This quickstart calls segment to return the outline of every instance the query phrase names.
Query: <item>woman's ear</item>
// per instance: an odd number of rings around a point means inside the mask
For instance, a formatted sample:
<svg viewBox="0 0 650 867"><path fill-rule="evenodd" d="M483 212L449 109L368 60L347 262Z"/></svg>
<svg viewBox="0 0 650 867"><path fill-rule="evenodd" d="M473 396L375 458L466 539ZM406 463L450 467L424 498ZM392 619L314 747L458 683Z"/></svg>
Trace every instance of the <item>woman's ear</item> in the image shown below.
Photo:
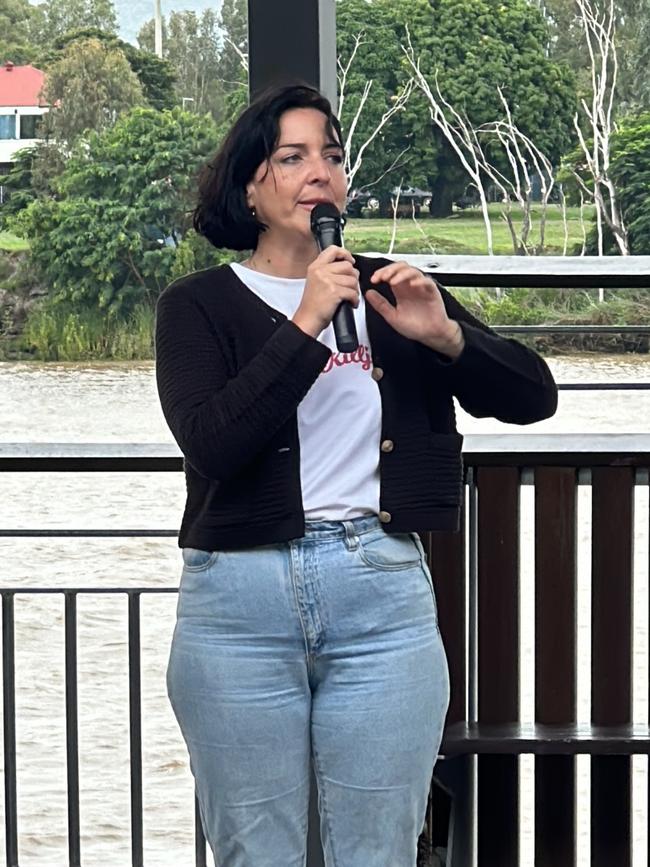
<svg viewBox="0 0 650 867"><path fill-rule="evenodd" d="M252 182L246 186L246 201L247 205L250 209L254 209L255 204L254 197L254 190Z"/></svg>

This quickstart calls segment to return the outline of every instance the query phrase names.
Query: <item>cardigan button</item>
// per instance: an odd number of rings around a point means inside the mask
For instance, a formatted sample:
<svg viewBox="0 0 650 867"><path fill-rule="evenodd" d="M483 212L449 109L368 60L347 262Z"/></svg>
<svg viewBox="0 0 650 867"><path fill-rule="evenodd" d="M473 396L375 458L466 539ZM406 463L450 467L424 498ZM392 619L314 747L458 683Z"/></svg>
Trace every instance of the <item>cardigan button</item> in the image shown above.
<svg viewBox="0 0 650 867"><path fill-rule="evenodd" d="M384 523L388 523L392 520L392 516L390 512L381 510L378 515L380 522Z"/></svg>
<svg viewBox="0 0 650 867"><path fill-rule="evenodd" d="M384 375L383 369L379 367L374 367L371 374L372 378L377 382L381 380Z"/></svg>
<svg viewBox="0 0 650 867"><path fill-rule="evenodd" d="M389 453L393 451L394 447L394 443L391 439L387 439L382 442L380 447L382 452Z"/></svg>

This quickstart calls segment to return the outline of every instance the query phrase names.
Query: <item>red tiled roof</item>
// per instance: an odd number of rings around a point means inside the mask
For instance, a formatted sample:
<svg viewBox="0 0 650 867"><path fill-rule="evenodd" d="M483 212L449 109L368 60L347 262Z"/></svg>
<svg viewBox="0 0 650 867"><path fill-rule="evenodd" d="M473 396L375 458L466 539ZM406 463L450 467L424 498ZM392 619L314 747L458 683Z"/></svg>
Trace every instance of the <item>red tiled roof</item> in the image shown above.
<svg viewBox="0 0 650 867"><path fill-rule="evenodd" d="M38 98L43 85L45 77L42 71L30 65L16 66L8 62L0 67L0 106L43 106L47 104Z"/></svg>

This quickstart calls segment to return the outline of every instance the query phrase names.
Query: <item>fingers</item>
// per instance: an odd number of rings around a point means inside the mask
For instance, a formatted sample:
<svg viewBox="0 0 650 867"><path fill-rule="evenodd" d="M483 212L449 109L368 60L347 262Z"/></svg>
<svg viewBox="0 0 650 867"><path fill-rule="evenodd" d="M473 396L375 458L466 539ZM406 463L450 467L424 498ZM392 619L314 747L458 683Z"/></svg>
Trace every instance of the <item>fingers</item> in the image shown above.
<svg viewBox="0 0 650 867"><path fill-rule="evenodd" d="M392 286L407 283L412 285L419 284L423 286L428 285L435 286L434 281L416 268L403 261L399 261L379 269L372 274L370 279L373 284L384 282Z"/></svg>
<svg viewBox="0 0 650 867"><path fill-rule="evenodd" d="M405 269L410 269L410 266L405 261L398 261L377 270L372 274L370 279L372 283L385 282L391 283L390 282L394 275Z"/></svg>
<svg viewBox="0 0 650 867"><path fill-rule="evenodd" d="M372 289L368 289L365 294L365 299L376 311L380 313L389 324L392 324L396 316L396 311L392 304L386 299L376 290Z"/></svg>
<svg viewBox="0 0 650 867"><path fill-rule="evenodd" d="M358 281L361 273L347 261L335 261L328 264L328 273L345 275L344 274L354 275Z"/></svg>
<svg viewBox="0 0 650 867"><path fill-rule="evenodd" d="M341 247L333 245L324 249L319 255L315 261L323 264L338 261L347 261L354 265L354 258L351 252Z"/></svg>

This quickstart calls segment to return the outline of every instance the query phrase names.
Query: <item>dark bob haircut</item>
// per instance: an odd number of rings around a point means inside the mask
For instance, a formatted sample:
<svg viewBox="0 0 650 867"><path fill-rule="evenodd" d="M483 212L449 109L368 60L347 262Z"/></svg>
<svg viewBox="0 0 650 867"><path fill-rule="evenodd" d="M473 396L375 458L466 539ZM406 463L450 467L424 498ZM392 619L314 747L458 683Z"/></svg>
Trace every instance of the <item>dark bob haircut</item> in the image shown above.
<svg viewBox="0 0 650 867"><path fill-rule="evenodd" d="M267 227L253 215L246 201L246 187L259 166L271 156L278 142L280 133L280 119L285 111L297 108L313 108L323 113L327 119L329 134L343 146L343 139L339 121L333 113L329 101L316 89L303 83L274 87L265 91L246 108L236 121L213 159L204 167L199 178L197 207L194 212L193 223L195 230L206 237L215 247L237 250L247 250L256 248L260 232Z"/></svg>

